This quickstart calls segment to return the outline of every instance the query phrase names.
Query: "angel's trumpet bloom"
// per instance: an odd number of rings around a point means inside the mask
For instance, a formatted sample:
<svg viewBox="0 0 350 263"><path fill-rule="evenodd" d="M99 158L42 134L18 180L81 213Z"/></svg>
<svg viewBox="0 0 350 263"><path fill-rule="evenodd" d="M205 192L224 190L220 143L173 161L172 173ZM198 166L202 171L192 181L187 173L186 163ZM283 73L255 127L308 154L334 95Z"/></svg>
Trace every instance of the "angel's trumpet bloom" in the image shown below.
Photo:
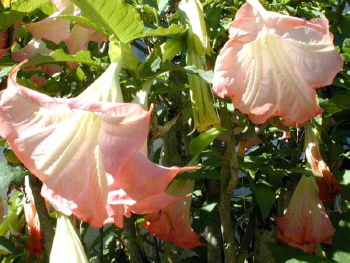
<svg viewBox="0 0 350 263"><path fill-rule="evenodd" d="M70 54L74 54L80 50L87 50L87 43L90 41L101 42L106 38L95 30L79 24L78 23L73 26L71 30L70 29L71 20L59 18L60 15L72 15L75 13L79 12L72 2L68 1L62 1L50 0L57 7L57 11L48 17L39 22L31 23L26 26L29 32L33 35L35 39L46 39L58 44L62 41L66 42L66 44ZM75 63L69 63L70 67L75 67Z"/></svg>
<svg viewBox="0 0 350 263"><path fill-rule="evenodd" d="M281 242L293 247L297 247L309 253L313 253L316 247L316 243L331 243L335 230L332 225L321 201L319 197L318 187L314 177L309 177L303 176L297 186L294 192L286 212L282 218L277 218L276 221L278 233L278 238Z"/></svg>
<svg viewBox="0 0 350 263"><path fill-rule="evenodd" d="M342 191L341 187L339 183L329 168L325 161L324 161L320 152L318 140L315 135L310 122L305 122L305 139L306 157L311 166L312 170L313 170L322 175L322 178L315 178L318 185L321 199L325 205L334 200Z"/></svg>
<svg viewBox="0 0 350 263"><path fill-rule="evenodd" d="M119 61L110 65L103 75L99 78L79 96L72 99L52 98L19 85L15 80L19 66L11 73L8 79L8 87L0 93L0 135L6 139L15 153L25 166L44 183L41 193L57 210L67 215L74 214L80 219L88 222L95 227L99 227L105 223L114 221L117 226L122 226L122 214L128 215L136 209L138 213L153 212L165 207L149 203L149 199L157 202L157 196L161 197L174 177L181 171L192 169L192 167L178 168L166 168L153 164L143 154L139 152L147 138L149 127L150 111L144 111L140 105L133 103L122 103L122 98L118 75L123 63Z"/></svg>
<svg viewBox="0 0 350 263"><path fill-rule="evenodd" d="M22 61L26 59L29 59L34 56L39 54L44 55L50 54L53 51L47 48L45 43L43 41L39 40L32 39L26 46L21 49L11 52L11 58L17 61ZM50 75L52 75L56 73L61 71L61 67L57 65L53 64L48 64L50 65L44 65L37 67L37 68ZM41 86L45 83L46 79L42 76L32 75L31 80L35 83L40 87ZM35 66L31 66L30 68L35 68ZM27 69L29 68L28 66Z"/></svg>
<svg viewBox="0 0 350 263"><path fill-rule="evenodd" d="M77 263L87 263L89 262L84 251L84 249L76 232L69 218L63 215L59 215L57 220L57 224L54 238L51 252L50 257L50 263L60 263L64 262Z"/></svg>
<svg viewBox="0 0 350 263"><path fill-rule="evenodd" d="M185 197L184 198L160 211L147 215L144 224L145 228L153 235L165 241L171 241L181 248L192 248L198 246L205 245L199 241L199 235L194 232L191 226L190 217L190 210L192 197L191 196L194 186L194 182L190 180L185 181L185 180L173 182L170 188L172 192L176 192L173 185L180 185L184 183L181 190L187 192L187 197L183 193L179 194Z"/></svg>
<svg viewBox="0 0 350 263"><path fill-rule="evenodd" d="M24 211L28 229L29 236L27 248L29 250L30 256L41 254L45 250L43 246L43 234L40 227L40 223L37 211L35 205L34 198L29 183L29 178L27 175L25 178L25 188L24 207Z"/></svg>
<svg viewBox="0 0 350 263"><path fill-rule="evenodd" d="M329 31L328 21L323 19L313 19L309 21L298 18L267 11L263 7L258 0L247 0L247 3L243 4L236 14L235 20L231 23L229 31L229 39L218 56L214 72L213 89L214 93L221 97L232 97L235 108L248 115L253 122L258 124L263 123L269 118L275 116L291 120L300 124L322 112L316 101L316 89L331 84L335 76L342 67L343 61L333 45L333 36Z"/></svg>

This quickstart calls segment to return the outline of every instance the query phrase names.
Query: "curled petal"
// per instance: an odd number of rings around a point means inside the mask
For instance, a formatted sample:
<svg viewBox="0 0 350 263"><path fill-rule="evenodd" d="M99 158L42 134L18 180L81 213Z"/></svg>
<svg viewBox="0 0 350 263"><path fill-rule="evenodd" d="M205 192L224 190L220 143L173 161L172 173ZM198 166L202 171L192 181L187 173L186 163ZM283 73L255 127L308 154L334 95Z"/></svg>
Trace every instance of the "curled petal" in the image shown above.
<svg viewBox="0 0 350 263"><path fill-rule="evenodd" d="M286 244L303 249L305 251L311 253L315 251L310 248L316 248L311 244L320 243L331 243L335 230L332 225L321 201L319 197L318 188L314 177L309 177L303 176L298 184L292 197L285 215L281 218L276 219L277 228L279 233L280 241Z"/></svg>
<svg viewBox="0 0 350 263"><path fill-rule="evenodd" d="M270 117L277 116L299 123L303 122L317 115L322 112L316 102L316 93L314 89L331 84L337 72L342 68L343 62L333 45L333 37L328 28L328 21L319 19L308 21L301 19L266 11L257 0L252 0L244 4L237 13L235 20L230 27L230 38L221 51L216 63L214 74L214 83L213 90L219 97L232 97L235 107L243 113L248 115L253 122L258 124L263 123Z"/></svg>

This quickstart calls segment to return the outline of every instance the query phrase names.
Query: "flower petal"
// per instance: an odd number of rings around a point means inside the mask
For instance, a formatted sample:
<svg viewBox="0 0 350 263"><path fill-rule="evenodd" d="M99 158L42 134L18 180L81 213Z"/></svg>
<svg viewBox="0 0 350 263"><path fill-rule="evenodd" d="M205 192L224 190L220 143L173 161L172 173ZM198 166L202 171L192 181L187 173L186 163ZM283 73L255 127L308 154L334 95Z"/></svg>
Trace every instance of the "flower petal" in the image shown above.
<svg viewBox="0 0 350 263"><path fill-rule="evenodd" d="M107 218L106 205L108 189L106 180L113 180L113 176L105 173L114 174L118 169L117 165L122 165L130 155L138 151L146 139L150 112L146 112L138 104L122 104L93 102L77 98L73 99L55 99L18 85L15 81L18 68L10 74L7 89L1 92L0 99L0 135L7 139L13 150L26 167L42 181L45 185L42 190L42 195L51 202L60 211L66 214L73 213L82 220L87 221L94 226L100 227Z"/></svg>
<svg viewBox="0 0 350 263"><path fill-rule="evenodd" d="M170 241L174 243L181 248L192 248L198 246L205 245L199 241L199 235L194 232L191 226L190 219L190 210L192 197L191 195L186 197L186 198L168 206L161 211L150 214L147 215L144 223L144 227L153 235L165 241ZM192 181L188 180L185 184L182 190L186 189L190 190L189 193L192 192L194 184Z"/></svg>
<svg viewBox="0 0 350 263"><path fill-rule="evenodd" d="M177 167L167 168L155 164L150 161L140 153L137 153L132 156L121 166L112 165L119 169L113 170L113 166L110 170L106 167L106 171L113 175L113 182L110 182L109 189L108 204L114 206L124 204L125 206L123 210L126 216L130 215L130 212L141 214L151 213L160 210L173 203L184 198L185 197L174 197L165 193L169 184L179 172L196 169L199 169L196 167L185 167L181 168ZM106 156L111 156L110 154L106 154Z"/></svg>
<svg viewBox="0 0 350 263"><path fill-rule="evenodd" d="M77 234L74 229L70 220L65 215L60 215L57 220L57 225L54 239L52 249L50 256L50 263L60 263L64 262L81 263L87 263L89 262L84 251L84 249Z"/></svg>
<svg viewBox="0 0 350 263"><path fill-rule="evenodd" d="M276 222L280 237L281 237L280 241L289 244L295 244L295 243L305 248L304 251L309 252L309 246L304 247L306 245L313 243L331 243L335 230L332 225L319 197L317 184L314 177L309 177L303 176L297 186L289 204L287 211L282 218L277 218Z"/></svg>
<svg viewBox="0 0 350 263"><path fill-rule="evenodd" d="M35 39L45 39L53 42L58 45L61 41L65 41L69 36L70 20L57 18L57 16L68 14L68 15L73 14L74 10L74 6L71 2L68 6L66 2L61 5L56 5L59 10L48 17L38 22L28 24L26 27L30 33L34 36ZM59 1L53 1L56 3Z"/></svg>
<svg viewBox="0 0 350 263"><path fill-rule="evenodd" d="M328 24L327 20L315 19L310 21L265 11L258 1L249 1L253 6L245 3L237 13L235 21L230 26L230 38L221 51L216 63L214 74L214 83L213 90L219 97L232 97L235 107L243 113L248 115L254 123L263 123L270 117L277 116L301 123L319 114L321 111L316 102L315 88L331 84L334 77L342 67L343 62L333 45L333 38L328 29Z"/></svg>
<svg viewBox="0 0 350 263"><path fill-rule="evenodd" d="M72 29L66 43L70 54L74 54L81 50L85 50L87 49L87 45L89 41L100 42L104 40L106 38L101 34L96 31L96 30L89 28L83 26L78 24L75 24Z"/></svg>
<svg viewBox="0 0 350 263"><path fill-rule="evenodd" d="M313 170L322 175L322 178L315 178L319 188L320 197L324 204L327 205L331 201L335 200L336 196L342 192L342 189L339 183L322 157L319 147L319 143L314 132L313 131L310 122L305 122L305 149L306 157L311 166Z"/></svg>
<svg viewBox="0 0 350 263"><path fill-rule="evenodd" d="M24 211L28 229L29 236L27 248L30 252L30 256L41 254L45 250L43 246L43 234L40 227L40 223L37 211L35 206L34 199L29 183L29 178L27 175L25 178L25 190L24 207Z"/></svg>

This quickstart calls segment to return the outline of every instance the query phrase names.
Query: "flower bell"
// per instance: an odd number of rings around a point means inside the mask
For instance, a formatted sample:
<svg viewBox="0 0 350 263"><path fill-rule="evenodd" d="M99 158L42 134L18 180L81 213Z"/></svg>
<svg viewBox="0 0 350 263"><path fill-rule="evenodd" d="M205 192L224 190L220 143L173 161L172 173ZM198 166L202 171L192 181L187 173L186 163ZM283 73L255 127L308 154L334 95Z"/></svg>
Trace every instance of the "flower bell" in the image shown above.
<svg viewBox="0 0 350 263"><path fill-rule="evenodd" d="M217 59L214 71L213 92L220 97L232 97L235 108L244 114L248 115L252 122L259 124L263 123L270 117L277 116L300 124L322 112L316 101L316 89L331 84L335 76L342 67L343 61L333 45L333 36L329 31L328 21L324 19L314 19L307 21L303 19L266 11L258 0L248 0L237 12L234 20L231 24L229 30L229 40L222 49Z"/></svg>
<svg viewBox="0 0 350 263"><path fill-rule="evenodd" d="M86 256L84 249L76 232L69 218L63 215L59 215L57 220L57 224L54 238L52 248L50 255L50 263L60 263L64 262L75 263L87 263L89 262Z"/></svg>
<svg viewBox="0 0 350 263"><path fill-rule="evenodd" d="M322 175L322 178L318 177L316 179L319 189L321 199L326 206L330 201L335 200L336 196L340 194L342 191L341 187L339 183L331 171L326 163L323 159L320 152L318 140L312 128L311 122L305 122L305 139L306 157L311 166L312 170Z"/></svg>
<svg viewBox="0 0 350 263"><path fill-rule="evenodd" d="M332 240L335 230L332 225L321 201L319 197L319 193L315 178L313 177L302 176L302 177L295 190L289 204L285 215L281 218L277 218L276 222L278 234L278 238L281 242L290 246L299 248L309 253L313 253L316 248L316 243L325 243L330 244Z"/></svg>

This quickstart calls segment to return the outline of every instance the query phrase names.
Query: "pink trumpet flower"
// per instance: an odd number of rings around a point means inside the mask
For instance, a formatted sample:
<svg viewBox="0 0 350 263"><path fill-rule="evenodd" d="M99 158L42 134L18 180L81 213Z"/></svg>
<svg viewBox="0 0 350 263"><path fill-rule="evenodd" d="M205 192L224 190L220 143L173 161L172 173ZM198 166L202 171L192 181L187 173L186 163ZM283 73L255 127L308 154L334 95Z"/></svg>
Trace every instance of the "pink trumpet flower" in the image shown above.
<svg viewBox="0 0 350 263"><path fill-rule="evenodd" d="M122 103L122 98L118 76L122 65L121 61L111 64L107 70L89 87L77 97L71 99L53 98L26 88L16 83L16 76L20 65L9 75L7 88L0 93L0 135L7 140L15 153L25 166L44 183L41 193L57 210L67 215L73 214L82 220L88 222L95 227L99 227L108 222L114 222L119 228L123 225L122 216L134 211L138 213L153 212L163 208L170 203L163 204L162 198L168 185L179 172L196 168L192 167L177 168L179 167L165 168L154 164L147 159L140 151L147 138L151 111L144 111L140 105L133 103ZM153 205L159 201L165 206Z"/></svg>
<svg viewBox="0 0 350 263"><path fill-rule="evenodd" d="M276 116L293 121L300 124L322 112L316 101L316 89L331 84L335 76L342 67L343 61L333 45L333 36L329 31L328 21L323 19L314 19L307 21L303 19L266 11L258 0L248 0L238 11L234 20L231 24L229 30L229 40L222 49L218 57L214 71L213 92L220 97L231 97L236 108L241 112L249 116L252 122L259 124L264 123L268 118Z"/></svg>
<svg viewBox="0 0 350 263"><path fill-rule="evenodd" d="M58 11L57 11L50 16L46 18L39 22L31 23L26 26L29 32L33 35L35 39L46 39L58 44L62 41L65 41L70 54L72 55L81 50L86 50L89 41L100 42L106 38L95 30L79 24L76 22L70 31L70 26L71 22L67 19L59 18L60 15L71 15L75 14L79 12L72 2L68 1L60 1L50 0L56 7ZM74 63L69 63L70 67L74 68L76 64Z"/></svg>
<svg viewBox="0 0 350 263"><path fill-rule="evenodd" d="M303 176L297 186L294 192L286 212L282 218L277 218L276 221L278 233L278 238L281 242L290 246L299 248L309 253L313 253L316 247L316 243L331 243L335 230L332 225L321 201L319 197L319 193L315 178Z"/></svg>
<svg viewBox="0 0 350 263"><path fill-rule="evenodd" d="M191 226L190 217L190 211L192 196L191 198L191 194L194 185L193 181L187 180L185 184L184 188L188 194L185 198L174 203L168 206L164 209L147 215L144 224L145 228L153 235L165 241L170 241L174 243L181 248L193 248L197 246L206 245L199 241L199 235L194 232ZM179 182L174 182L175 184Z"/></svg>
<svg viewBox="0 0 350 263"><path fill-rule="evenodd" d="M24 207L24 211L28 229L29 236L27 248L30 252L30 256L41 254L45 250L43 246L43 235L40 227L40 223L39 219L35 205L33 196L32 191L29 185L29 178L27 175L25 178L25 188Z"/></svg>
<svg viewBox="0 0 350 263"><path fill-rule="evenodd" d="M28 59L36 55L41 54L49 54L54 51L47 48L45 43L43 41L39 40L32 39L25 47L16 51L11 52L11 58L17 61L22 61L26 59ZM46 65L40 66L37 68L48 74L51 75L61 71L61 67L57 65L52 64L50 65ZM46 79L47 78L41 77L43 76L32 75L31 80L35 83L40 87L41 86L45 83ZM33 66L29 68L35 68L35 66Z"/></svg>
<svg viewBox="0 0 350 263"><path fill-rule="evenodd" d="M324 161L320 152L318 140L315 135L312 129L310 122L305 122L305 137L306 157L311 166L312 170L313 170L322 175L322 178L317 176L316 181L318 185L320 194L319 194L321 199L325 205L334 200L335 200L336 196L342 192L342 189L339 183L329 168L325 161Z"/></svg>

